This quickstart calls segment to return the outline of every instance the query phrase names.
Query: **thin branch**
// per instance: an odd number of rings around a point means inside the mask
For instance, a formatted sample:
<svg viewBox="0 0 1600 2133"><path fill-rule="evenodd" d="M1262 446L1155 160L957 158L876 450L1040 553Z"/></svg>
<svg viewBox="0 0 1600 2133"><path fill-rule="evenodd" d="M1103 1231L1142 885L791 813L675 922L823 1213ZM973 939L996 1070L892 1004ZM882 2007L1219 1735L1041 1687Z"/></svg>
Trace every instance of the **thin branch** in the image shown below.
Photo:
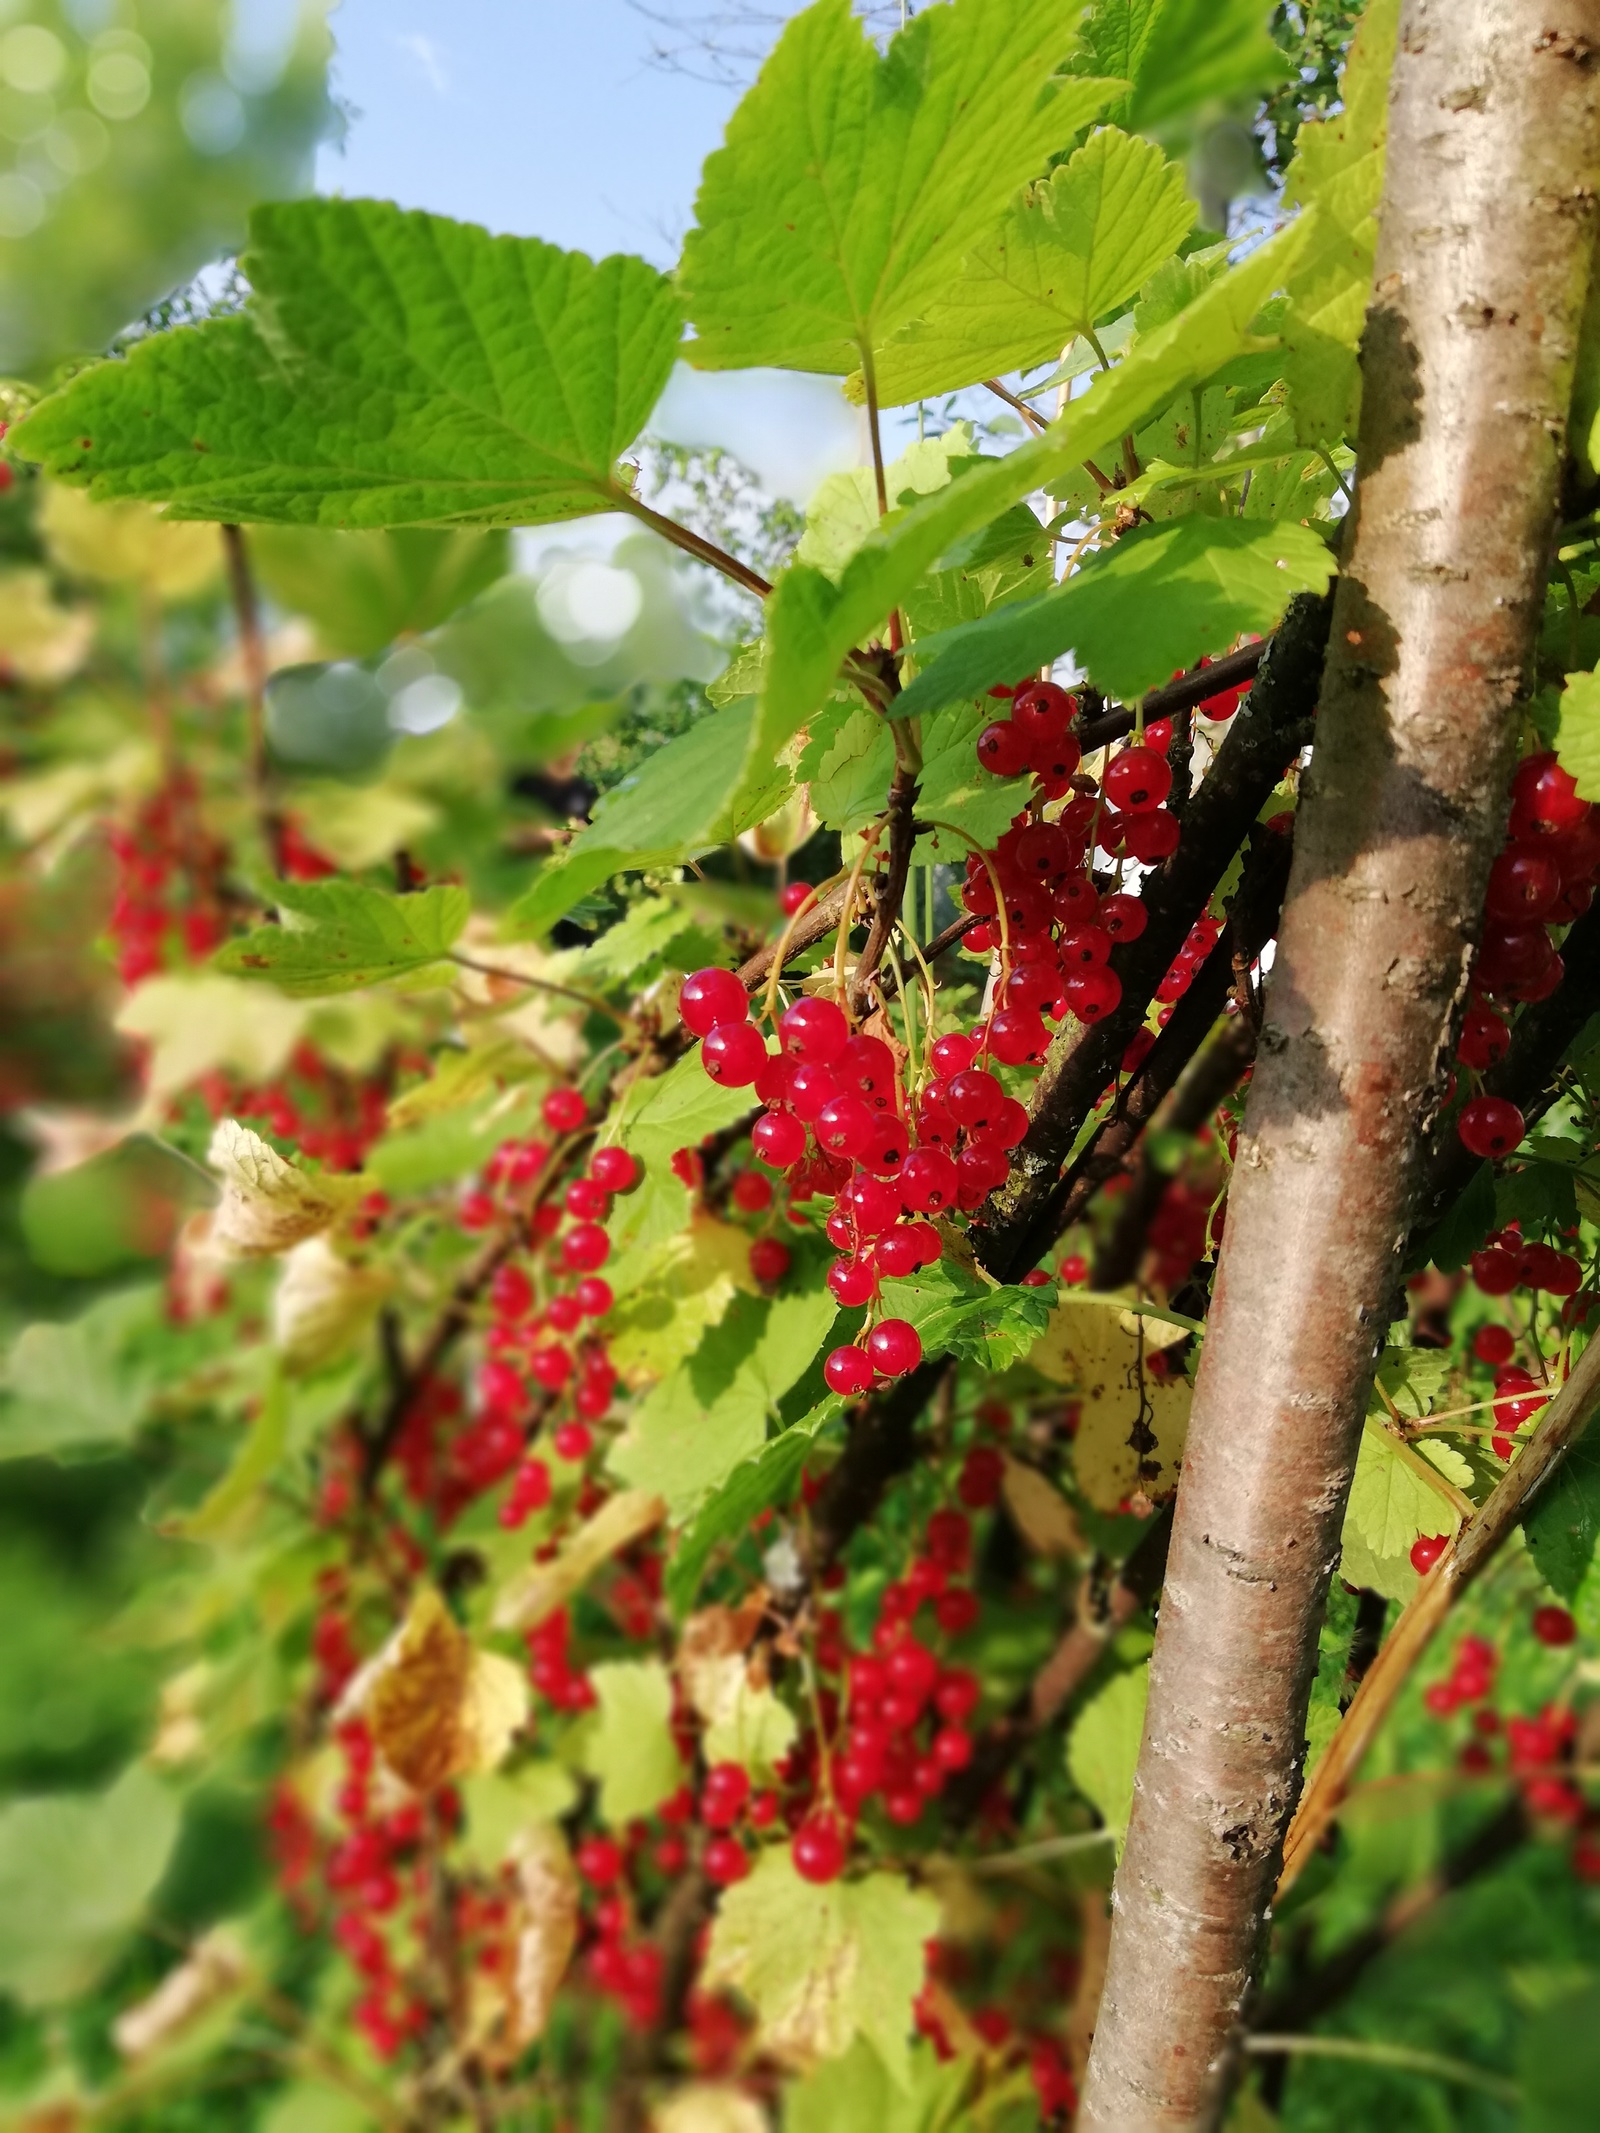
<svg viewBox="0 0 1600 2133"><path fill-rule="evenodd" d="M676 521L653 510L629 492L620 488L614 491L613 499L619 509L628 511L669 542L714 569L763 601L772 594L771 582L705 537Z"/></svg>
<svg viewBox="0 0 1600 2133"><path fill-rule="evenodd" d="M451 951L447 958L453 963L487 977L571 1000L607 1017L624 1029L637 1030L636 1018L632 1014L609 1003L602 996L555 981L487 963L459 951Z"/></svg>
<svg viewBox="0 0 1600 2133"><path fill-rule="evenodd" d="M250 783L270 863L277 870L281 862L282 822L271 803L271 770L266 737L265 697L267 662L255 582L243 529L238 524L224 524L221 529L239 644L240 661L244 677Z"/></svg>
<svg viewBox="0 0 1600 2133"><path fill-rule="evenodd" d="M1590 1343L1569 1379L1543 1413L1534 1432L1488 1498L1443 1553L1402 1612L1346 1712L1312 1778L1288 1832L1276 1901L1281 1902L1321 1842L1384 1718L1448 1615L1522 1519L1530 1502L1586 1428L1600 1399L1600 1339Z"/></svg>
<svg viewBox="0 0 1600 2133"><path fill-rule="evenodd" d="M1048 426L1045 420L1024 401L1010 391L995 377L983 381L984 387L1019 414L1034 434L1041 434ZM1106 484L1102 494L1110 485Z"/></svg>
<svg viewBox="0 0 1600 2133"><path fill-rule="evenodd" d="M1315 2035L1255 2035L1246 2039L1245 2048L1251 2055L1291 2054L1342 2059L1410 2071L1459 2086L1474 2089L1512 2106L1520 2102L1522 2093L1514 2082L1468 2063L1425 2050L1379 2040Z"/></svg>
<svg viewBox="0 0 1600 2133"><path fill-rule="evenodd" d="M1132 732L1141 718L1144 724L1194 708L1216 695L1254 679L1274 639L1268 639L1245 645L1156 689L1148 691L1137 710L1123 706L1079 721L1074 731L1086 755Z"/></svg>
<svg viewBox="0 0 1600 2133"><path fill-rule="evenodd" d="M918 787L916 774L903 764L897 764L888 795L889 832L888 865L874 895L874 913L864 948L854 971L853 1002L858 1017L866 1013L870 1004L869 988L901 911L916 833L915 808Z"/></svg>

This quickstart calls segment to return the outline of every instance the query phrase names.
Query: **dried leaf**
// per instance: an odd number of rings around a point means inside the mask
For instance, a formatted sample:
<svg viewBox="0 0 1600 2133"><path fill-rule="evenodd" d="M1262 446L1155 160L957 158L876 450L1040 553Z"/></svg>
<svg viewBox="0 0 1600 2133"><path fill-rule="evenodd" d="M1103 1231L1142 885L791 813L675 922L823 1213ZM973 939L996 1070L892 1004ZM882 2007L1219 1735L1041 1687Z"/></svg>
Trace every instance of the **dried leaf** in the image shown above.
<svg viewBox="0 0 1600 2133"><path fill-rule="evenodd" d="M742 1665L742 1657L752 1642L766 1608L767 1598L764 1588L757 1588L742 1601L737 1609L718 1605L697 1611L686 1619L679 1634L676 1662L688 1699L701 1716L709 1718L730 1658Z"/></svg>
<svg viewBox="0 0 1600 2133"><path fill-rule="evenodd" d="M236 1988L246 1974L246 1959L235 1937L225 1929L215 1929L198 1941L184 1961L167 1974L153 1993L121 2013L112 2025L112 2039L124 2058L146 2058L196 2022L207 2011Z"/></svg>
<svg viewBox="0 0 1600 2133"><path fill-rule="evenodd" d="M1074 1447L1074 1470L1080 1489L1095 1508L1112 1512L1136 1496L1150 1502L1175 1489L1187 1427L1192 1390L1183 1379L1158 1379L1149 1367L1154 1354L1183 1338L1183 1330L1131 1312L1062 1304L1029 1359L1043 1374L1078 1392L1081 1415Z"/></svg>
<svg viewBox="0 0 1600 2133"><path fill-rule="evenodd" d="M287 1250L333 1225L367 1190L361 1178L312 1175L298 1169L237 1120L224 1118L217 1124L206 1159L224 1181L223 1198L212 1215L209 1234L211 1248L224 1257L268 1257Z"/></svg>
<svg viewBox="0 0 1600 2133"><path fill-rule="evenodd" d="M287 1369L294 1374L312 1372L338 1359L361 1339L393 1285L389 1276L378 1268L351 1265L322 1234L299 1243L287 1254L273 1302L273 1338Z"/></svg>
<svg viewBox="0 0 1600 2133"><path fill-rule="evenodd" d="M547 1824L526 1831L513 1845L516 1886L514 1959L509 1981L505 2024L495 2047L507 2064L542 2035L556 1994L569 1965L579 1932L579 1881L563 1836L555 1826Z"/></svg>
<svg viewBox="0 0 1600 2133"><path fill-rule="evenodd" d="M455 1622L436 1589L424 1585L415 1594L405 1622L376 1661L353 1682L342 1709L363 1711L379 1751L392 1771L414 1789L428 1792L457 1774L494 1769L527 1717L528 1692L520 1670L509 1659L477 1649Z"/></svg>
<svg viewBox="0 0 1600 2133"><path fill-rule="evenodd" d="M604 1562L662 1521L666 1514L665 1500L646 1491L624 1491L614 1496L578 1530L558 1555L548 1562L536 1563L507 1584L496 1599L492 1619L495 1629L512 1630L534 1627L568 1600Z"/></svg>
<svg viewBox="0 0 1600 2133"><path fill-rule="evenodd" d="M1002 1479L1002 1494L1008 1512L1029 1546L1042 1555L1075 1558L1088 1553L1076 1515L1066 1500L1043 1473L1006 1454Z"/></svg>

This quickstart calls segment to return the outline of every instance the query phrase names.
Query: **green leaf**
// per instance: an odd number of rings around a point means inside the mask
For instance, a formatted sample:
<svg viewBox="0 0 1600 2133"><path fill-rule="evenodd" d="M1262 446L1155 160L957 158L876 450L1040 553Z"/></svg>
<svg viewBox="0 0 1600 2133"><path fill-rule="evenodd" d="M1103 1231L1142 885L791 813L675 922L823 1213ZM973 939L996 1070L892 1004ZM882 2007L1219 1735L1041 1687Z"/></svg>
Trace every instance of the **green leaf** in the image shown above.
<svg viewBox="0 0 1600 2133"><path fill-rule="evenodd" d="M813 1443L814 1429L801 1422L767 1443L756 1456L739 1465L700 1509L680 1540L666 1574L666 1591L675 1613L682 1617L691 1606L710 1556L723 1542L748 1533L761 1512L785 1503L792 1495ZM832 1401L829 1408L836 1413L843 1403Z"/></svg>
<svg viewBox="0 0 1600 2133"><path fill-rule="evenodd" d="M1028 504L1019 502L973 536L958 543L944 560L946 566L927 575L901 606L915 642L980 615L1002 602L1045 591L1054 582L1052 542Z"/></svg>
<svg viewBox="0 0 1600 2133"><path fill-rule="evenodd" d="M886 615L953 546L1036 489L1044 488L1158 413L1184 385L1207 379L1232 357L1260 344L1250 331L1264 301L1280 284L1309 234L1304 220L1268 240L1072 404L1047 433L998 460L986 460L869 537L848 565L839 584L801 564L786 570L768 604L769 657L759 715L750 732L748 759L753 773L766 766L826 699L840 663L852 647L882 626Z"/></svg>
<svg viewBox="0 0 1600 2133"><path fill-rule="evenodd" d="M1296 136L1296 154L1285 181L1284 203L1315 209L1316 231L1288 278L1289 312L1285 371L1298 440L1310 445L1353 435L1358 417L1360 381L1356 353L1370 295L1385 154L1388 90L1397 33L1399 0L1371 0L1351 43L1340 80L1340 107L1328 119L1303 123Z"/></svg>
<svg viewBox="0 0 1600 2133"><path fill-rule="evenodd" d="M1460 1489L1471 1488L1472 1469L1461 1453L1436 1440L1424 1440L1409 1448L1370 1417L1364 1429L1346 1513L1346 1529L1353 1527L1373 1554L1379 1558L1403 1556L1421 1534L1454 1533L1461 1519L1449 1500L1419 1473L1417 1461L1425 1459Z"/></svg>
<svg viewBox="0 0 1600 2133"><path fill-rule="evenodd" d="M377 654L403 634L419 635L435 627L511 568L511 545L508 533L419 528L336 533L311 528L268 525L249 537L249 554L260 582L279 604L315 625L320 651L329 658L362 658Z"/></svg>
<svg viewBox="0 0 1600 2133"><path fill-rule="evenodd" d="M1571 1987L1519 2023L1518 2064L1522 2101L1517 2121L1518 2133L1572 2133L1593 2117L1595 2095L1600 2088L1600 1983L1591 1976L1577 1978Z"/></svg>
<svg viewBox="0 0 1600 2133"><path fill-rule="evenodd" d="M1447 1274L1460 1271L1496 1224L1496 1182L1493 1167L1486 1163L1477 1167L1465 1189L1422 1244L1416 1261L1419 1266L1430 1261Z"/></svg>
<svg viewBox="0 0 1600 2133"><path fill-rule="evenodd" d="M1374 1377L1379 1389L1402 1415L1417 1421L1428 1414L1448 1383L1453 1359L1450 1349L1397 1346L1385 1348ZM1384 1411L1380 1401L1370 1410L1380 1418Z"/></svg>
<svg viewBox="0 0 1600 2133"><path fill-rule="evenodd" d="M960 705L925 730L923 767L919 782L917 809L919 817L966 832L981 848L990 851L1031 797L1030 777L998 778L980 766L976 753L976 739L998 707L992 704ZM970 849L962 838L936 827L918 841L913 854L916 863L926 863L930 858L953 864L963 863Z"/></svg>
<svg viewBox="0 0 1600 2133"><path fill-rule="evenodd" d="M822 825L841 834L860 828L883 812L895 765L894 736L886 720L866 707L829 704L812 722L809 741L797 767L802 778L808 778L812 808Z"/></svg>
<svg viewBox="0 0 1600 2133"><path fill-rule="evenodd" d="M102 1298L74 1321L28 1325L17 1337L5 1360L0 1416L0 1460L114 1450L133 1434L157 1379L153 1359L132 1354L133 1339L150 1326L160 1306L160 1290L146 1287Z"/></svg>
<svg viewBox="0 0 1600 2133"><path fill-rule="evenodd" d="M645 760L607 793L592 819L559 860L546 863L509 915L512 926L524 934L544 933L586 895L620 872L675 864L730 840L776 811L791 790L792 774L769 755L746 776L757 709L754 699L741 698L693 724L689 730Z"/></svg>
<svg viewBox="0 0 1600 2133"><path fill-rule="evenodd" d="M329 2083L309 2079L296 2081L278 2091L258 2122L260 2133L371 2133L374 2118L362 2097Z"/></svg>
<svg viewBox="0 0 1600 2133"><path fill-rule="evenodd" d="M1268 29L1269 11L1259 0L1099 0L1084 25L1085 63L1102 73L1122 74L1135 85L1123 112L1129 124L1144 130L1168 123L1214 100L1249 97L1284 78L1286 62Z"/></svg>
<svg viewBox="0 0 1600 2133"><path fill-rule="evenodd" d="M788 2085L784 2095L783 2133L955 2133L958 2126L975 2133L990 2121L963 2112L963 2103L975 2075L972 2059L957 2057L942 2061L931 2044L921 2039L912 2047L909 2090L903 2090L893 2082L882 2060L864 2039L858 2038L840 2059L825 2060Z"/></svg>
<svg viewBox="0 0 1600 2133"><path fill-rule="evenodd" d="M678 277L697 337L688 354L702 368L774 366L845 374L938 298L972 244L987 235L1006 203L1123 85L1090 79L1052 79L1075 43L1071 19L1054 0L960 0L920 13L880 57L848 0L817 0L792 20L729 124L723 147L708 157Z"/></svg>
<svg viewBox="0 0 1600 2133"><path fill-rule="evenodd" d="M1575 1175L1571 1168L1557 1162L1532 1161L1498 1175L1495 1180L1495 1223L1502 1227L1515 1221L1546 1236L1562 1233L1578 1223Z"/></svg>
<svg viewBox="0 0 1600 2133"><path fill-rule="evenodd" d="M569 1771L551 1759L535 1759L510 1772L479 1772L456 1779L465 1810L465 1828L459 1840L461 1852L471 1863L492 1875L505 1863L513 1841L532 1825L560 1820L577 1803L578 1789Z"/></svg>
<svg viewBox="0 0 1600 2133"><path fill-rule="evenodd" d="M29 2006L73 1999L92 1983L122 1936L135 1925L164 1872L177 1835L180 1811L172 1791L143 1764L134 1764L105 1793L59 1795L15 1801L0 1811L0 1986Z"/></svg>
<svg viewBox="0 0 1600 2133"><path fill-rule="evenodd" d="M583 1740L583 1769L600 1784L601 1820L616 1828L637 1817L648 1815L682 1783L683 1770L671 1729L672 1683L666 1668L659 1660L605 1661L589 1669L598 1704L596 1718Z"/></svg>
<svg viewBox="0 0 1600 2133"><path fill-rule="evenodd" d="M946 1258L911 1276L882 1283L885 1316L903 1317L918 1330L927 1357L951 1352L996 1374L1029 1351L1049 1322L1053 1297L1036 1287L989 1285Z"/></svg>
<svg viewBox="0 0 1600 2133"><path fill-rule="evenodd" d="M616 508L627 496L615 461L641 430L676 360L680 312L670 282L641 260L619 256L601 260L380 202L317 199L258 207L242 267L254 293L249 310L140 340L126 359L87 368L39 405L9 440L20 451L97 496L168 500L174 516L342 527L532 524Z"/></svg>
<svg viewBox="0 0 1600 2133"><path fill-rule="evenodd" d="M702 1752L708 1766L731 1761L749 1770L759 1782L770 1782L799 1735L799 1725L791 1711L768 1686L752 1687L743 1661L736 1657L730 1663L736 1671L731 1698L710 1717L702 1739Z"/></svg>
<svg viewBox="0 0 1600 2133"><path fill-rule="evenodd" d="M448 983L453 971L440 963L464 929L470 915L470 893L462 886L440 885L398 897L348 880L331 879L312 883L275 882L272 893L284 922L259 928L227 945L214 957L214 967L227 973L266 980L291 997L320 997L404 979L413 984Z"/></svg>
<svg viewBox="0 0 1600 2133"><path fill-rule="evenodd" d="M805 527L795 552L798 560L838 579L849 559L880 523L874 469L862 466L829 475L820 483L806 515ZM975 454L970 429L960 422L939 437L919 440L885 469L885 489L891 509L948 486L953 474L953 462L967 460Z"/></svg>
<svg viewBox="0 0 1600 2133"><path fill-rule="evenodd" d="M1569 673L1560 701L1559 723L1554 744L1560 765L1574 779L1579 797L1592 801L1600 798L1600 673Z"/></svg>
<svg viewBox="0 0 1600 2133"><path fill-rule="evenodd" d="M829 2059L842 2057L859 2034L870 2043L900 2090L910 2087L912 2007L925 1979L925 1944L939 1929L938 1901L887 1872L818 1886L798 1876L786 1845L765 1848L748 1878L723 1892L714 1923L702 1978L707 1990L732 1987L755 2007L761 2041L780 2058Z"/></svg>
<svg viewBox="0 0 1600 2133"><path fill-rule="evenodd" d="M782 1395L801 1377L825 1339L838 1310L830 1291L820 1285L772 1297L740 1295L690 1356L634 1409L628 1429L610 1453L610 1469L628 1484L664 1496L674 1519L681 1519L761 1449Z"/></svg>
<svg viewBox="0 0 1600 2133"><path fill-rule="evenodd" d="M617 1142L635 1156L648 1177L669 1171L672 1154L684 1147L692 1148L746 1116L756 1105L749 1090L723 1087L706 1075L697 1045L663 1074L631 1081L604 1135L605 1142ZM617 1202L619 1212L630 1204L626 1195Z"/></svg>
<svg viewBox="0 0 1600 2133"><path fill-rule="evenodd" d="M1600 1441L1591 1433L1571 1447L1551 1478L1543 1486L1523 1522L1529 1550L1541 1575L1558 1594L1569 1600L1575 1597L1594 1558L1600 1531Z"/></svg>
<svg viewBox="0 0 1600 2133"><path fill-rule="evenodd" d="M689 913L668 897L646 897L630 905L622 917L598 935L572 968L572 975L584 983L605 983L637 981L641 973L664 958L674 942L691 933L701 934ZM680 968L699 967L679 964Z"/></svg>
<svg viewBox="0 0 1600 2133"><path fill-rule="evenodd" d="M1325 590L1334 570L1333 558L1319 534L1293 521L1256 522L1194 516L1132 530L1050 592L1034 600L1008 604L986 617L918 645L925 666L896 706L908 716L926 714L1072 652L1099 688L1123 701L1135 701L1147 690L1243 632L1273 629L1296 592Z"/></svg>
<svg viewBox="0 0 1600 2133"><path fill-rule="evenodd" d="M1069 343L1124 306L1187 236L1197 213L1182 172L1157 146L1109 127L1096 131L1069 159L1012 205L998 229L972 250L962 270L923 316L905 328L881 353L876 371L880 399L886 406L937 396L981 380L1053 361Z"/></svg>
<svg viewBox="0 0 1600 2133"><path fill-rule="evenodd" d="M1087 1703L1072 1728L1067 1747L1067 1768L1074 1784L1092 1802L1115 1839L1119 1859L1131 1811L1134 1779L1142 1736L1149 1684L1147 1664L1115 1674Z"/></svg>

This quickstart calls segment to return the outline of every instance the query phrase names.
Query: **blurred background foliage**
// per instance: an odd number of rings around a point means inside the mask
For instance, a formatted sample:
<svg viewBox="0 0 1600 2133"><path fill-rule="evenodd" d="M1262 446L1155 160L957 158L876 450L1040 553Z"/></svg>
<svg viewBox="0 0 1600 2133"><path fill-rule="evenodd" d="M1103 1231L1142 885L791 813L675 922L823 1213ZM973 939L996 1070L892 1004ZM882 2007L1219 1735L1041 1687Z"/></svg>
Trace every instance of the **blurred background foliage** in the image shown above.
<svg viewBox="0 0 1600 2133"><path fill-rule="evenodd" d="M270 1891L261 1823L267 1777L280 1760L278 1672L300 1663L319 1550L313 1538L262 1561L183 1534L260 1405L259 1355L216 1352L266 1307L245 1274L229 1318L174 1328L154 1274L197 1187L182 1165L137 1141L140 1046L180 1082L205 1066L264 1082L305 1034L358 1069L411 1026L392 1004L365 1011L174 988L136 1030L116 1026L122 993L104 950L115 872L98 820L154 795L173 756L193 765L241 868L264 863L253 799L234 773L251 748L237 620L216 528L164 524L140 506L97 508L5 465L0 543L0 1342L39 1322L65 1329L58 1351L13 1349L0 1440L0 2122L65 2133L91 2091L119 2127L341 2133L376 2122L337 2088L304 2080L253 2047L242 1994L224 1995L198 2031L142 2072L113 2043L116 2014L154 1989L184 1938L224 1922L289 2003L314 2000L318 1960ZM490 908L507 900L556 831L694 719L753 617L646 533L616 543L441 532L328 534L276 528L248 534L269 663L264 729L282 805L308 847L373 878L458 876ZM342 122L328 89L330 26L319 0L0 0L0 369L33 384L128 335L231 297L226 264L252 202L304 187L315 146ZM1312 1874L1297 1892L1269 2002L1340 2038L1404 2039L1487 2075L1482 2089L1404 2078L1377 2062L1279 2061L1240 2103L1238 2133L1282 2122L1298 2133L1506 2129L1513 2120L1491 2073L1517 2044L1529 2133L1589 2124L1600 2081L1600 1915L1557 1847L1485 1841L1502 1803L1455 1778L1422 1697L1444 1659L1414 1685L1385 1742L1368 1815L1347 1818L1338 1878ZM1326 109L1355 8L1345 0L1277 8L1278 82L1266 99L1227 79L1190 144L1207 212L1279 177L1299 118ZM639 453L646 492L770 574L792 550L801 521L724 454L649 443ZM143 1354L187 1341L195 1396L131 1442ZM1524 1556L1511 1555L1475 1599L1463 1628L1502 1635L1540 1588ZM1502 1662L1531 1708L1556 1692L1565 1660L1520 1632ZM735 25L745 35L757 9L694 14L697 52ZM1600 1635L1600 1587L1577 1597L1586 1639ZM163 1128L180 1153L204 1145L198 1119ZM686 14L664 9L664 41L683 58ZM316 1427L315 1400L297 1405L295 1428ZM1343 1961L1345 1990L1316 2003Z"/></svg>

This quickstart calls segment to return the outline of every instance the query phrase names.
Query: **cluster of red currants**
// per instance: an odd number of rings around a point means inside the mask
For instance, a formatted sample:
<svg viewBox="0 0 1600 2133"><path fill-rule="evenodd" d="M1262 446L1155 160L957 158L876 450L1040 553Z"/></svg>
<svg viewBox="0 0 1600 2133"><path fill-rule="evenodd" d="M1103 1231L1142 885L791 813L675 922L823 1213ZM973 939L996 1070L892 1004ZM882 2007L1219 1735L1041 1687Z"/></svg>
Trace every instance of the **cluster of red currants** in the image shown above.
<svg viewBox="0 0 1600 2133"><path fill-rule="evenodd" d="M1512 1037L1504 1015L1488 1003L1492 998L1506 1005L1544 1001L1562 982L1565 967L1550 932L1570 925L1589 908L1600 873L1600 822L1591 803L1579 798L1572 778L1548 751L1524 757L1514 776L1507 842L1491 867L1486 897L1486 924L1471 974L1476 997L1465 1018L1457 1061L1474 1078L1504 1058ZM1507 1098L1474 1093L1463 1106L1456 1121L1463 1144L1474 1154L1490 1160L1510 1154L1523 1138L1525 1123L1519 1108Z"/></svg>
<svg viewBox="0 0 1600 2133"><path fill-rule="evenodd" d="M119 975L131 986L169 966L205 959L227 938L227 924L218 895L220 875L227 858L226 847L204 834L193 819L197 794L188 772L181 772L140 807L130 827L112 826L107 835L117 870L115 893L107 928L116 946Z"/></svg>

